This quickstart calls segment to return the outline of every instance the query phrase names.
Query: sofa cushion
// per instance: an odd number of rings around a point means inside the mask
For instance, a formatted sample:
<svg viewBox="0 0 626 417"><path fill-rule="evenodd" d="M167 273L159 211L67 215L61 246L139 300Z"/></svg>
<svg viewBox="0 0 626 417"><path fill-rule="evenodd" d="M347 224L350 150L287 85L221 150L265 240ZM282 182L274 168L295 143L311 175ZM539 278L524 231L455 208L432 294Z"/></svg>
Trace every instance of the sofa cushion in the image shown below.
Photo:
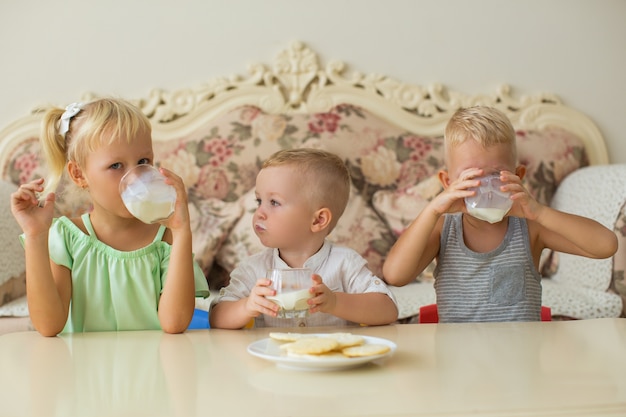
<svg viewBox="0 0 626 417"><path fill-rule="evenodd" d="M305 132L297 132L301 135L297 137L291 136L297 129L293 126L288 126L289 117L284 115L271 115L265 114L255 107L246 106L233 110L222 115L186 136L173 140L154 142L156 159L165 167L177 173L188 187L190 201L215 198L230 202L236 201L253 186L262 162L273 153L283 148L290 148L300 144Z"/></svg>
<svg viewBox="0 0 626 417"><path fill-rule="evenodd" d="M618 250L613 259L613 269L610 290L620 295L622 299L622 317L626 317L626 279L623 272L626 270L626 202L621 209L614 227L614 230L618 238Z"/></svg>
<svg viewBox="0 0 626 417"><path fill-rule="evenodd" d="M22 295L8 302L0 307L0 317L28 317L29 313L27 299L26 295L22 293Z"/></svg>
<svg viewBox="0 0 626 417"><path fill-rule="evenodd" d="M626 164L620 165L590 166L576 171L566 178L560 186L552 203L552 207L558 210L587 217L595 220L612 230L619 219L619 215L626 200ZM558 281L603 291L607 290L611 284L613 265L613 259L593 259L563 253L559 253L559 260L558 269L551 278ZM599 183L604 185L598 188Z"/></svg>
<svg viewBox="0 0 626 417"><path fill-rule="evenodd" d="M373 195L372 204L377 213L383 218L390 229L394 234L396 238L402 233L434 197L444 190L437 175L433 175L409 188L396 191L384 190L379 190Z"/></svg>
<svg viewBox="0 0 626 417"><path fill-rule="evenodd" d="M540 130L520 130L516 132L519 163L526 166L526 175L524 179L524 184L534 197L543 204L550 204L555 193L560 184L569 174L582 167L589 165L588 157L585 152L583 143L577 136L565 130L553 127Z"/></svg>
<svg viewBox="0 0 626 417"><path fill-rule="evenodd" d="M241 260L264 249L264 247L254 232L252 225L252 219L257 206L254 187L240 197L237 203L242 211L242 215L237 221L226 238L223 244L217 253L215 261L228 273L234 269Z"/></svg>
<svg viewBox="0 0 626 417"><path fill-rule="evenodd" d="M19 242L18 236L22 233L21 229L11 214L10 205L10 196L17 188L14 184L4 181L0 181L0 208L5 215L0 219L0 249L3 259L3 268L0 269L0 306L24 295L25 293L25 280L24 251Z"/></svg>
<svg viewBox="0 0 626 417"><path fill-rule="evenodd" d="M334 230L328 235L328 240L353 249L368 261L368 267L377 277L382 277L382 268L385 257L396 239L387 226L356 188L352 186L349 200L345 210Z"/></svg>
<svg viewBox="0 0 626 417"><path fill-rule="evenodd" d="M551 304L545 304L552 308L554 315L564 315L578 318L615 317L621 316L623 307L621 297L610 290L613 288L622 287L623 281L619 279L620 273L615 271L614 257L606 259L593 259L563 253L559 253L557 270L549 279L544 279L544 296ZM578 170L567 177L559 187L552 202L552 207L562 211L592 218L612 230L618 227L626 199L626 164L615 165L590 166ZM623 253L617 256L618 262L623 262ZM602 300L602 308L598 307L598 299ZM590 299L590 303L584 304L584 299ZM620 246L617 250L623 252L624 248ZM568 292L578 296L567 296ZM619 281L615 281L616 276Z"/></svg>
<svg viewBox="0 0 626 417"><path fill-rule="evenodd" d="M437 175L433 175L420 182L416 185L405 190L392 191L384 190L380 190L375 193L372 200L372 204L377 213L382 217L393 234L395 240L408 227L413 220L426 206L436 195L440 193L443 189ZM433 275L436 265L436 261L434 260L415 278L419 281L424 282L433 282Z"/></svg>
<svg viewBox="0 0 626 417"><path fill-rule="evenodd" d="M344 137L339 135L331 140L322 141L324 148L343 157L350 169L353 182L365 200L370 202L374 194L379 191L403 191L436 174L443 165L443 142L441 137L419 136L388 126L384 122L362 111L362 120L354 118L345 118L345 129L352 133Z"/></svg>
<svg viewBox="0 0 626 417"><path fill-rule="evenodd" d="M278 150L304 146L321 147L337 154L345 160L350 168L354 183L367 202L376 190L410 186L423 177L435 172L441 162L441 140L415 136L358 107L349 105L339 105L325 113L279 115L267 114L255 107L247 106L237 108L219 116L209 123L183 137L173 140L153 142L157 159L163 165L181 176L190 190L190 199L213 197L228 201L235 201L252 187L262 162Z"/></svg>
<svg viewBox="0 0 626 417"><path fill-rule="evenodd" d="M229 203L213 198L208 198L204 200L198 200L189 203L190 218L192 235L192 250L194 254L194 258L198 263L207 277L212 267L216 255L232 229L236 222L242 216L242 209L240 205L236 203Z"/></svg>

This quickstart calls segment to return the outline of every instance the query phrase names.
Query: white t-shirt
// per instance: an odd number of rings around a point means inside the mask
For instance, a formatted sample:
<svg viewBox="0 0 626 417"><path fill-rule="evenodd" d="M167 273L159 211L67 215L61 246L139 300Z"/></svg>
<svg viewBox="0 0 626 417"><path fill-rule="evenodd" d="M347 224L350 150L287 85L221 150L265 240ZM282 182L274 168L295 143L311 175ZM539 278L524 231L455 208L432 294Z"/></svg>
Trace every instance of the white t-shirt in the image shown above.
<svg viewBox="0 0 626 417"><path fill-rule="evenodd" d="M332 292L357 293L377 292L386 294L396 303L395 298L382 279L374 275L367 267L367 261L352 249L326 241L321 249L304 263L303 267L311 269L313 273L320 275L324 283ZM221 289L220 294L215 302L228 301L235 301L248 296L258 279L266 276L269 269L286 268L290 267L280 258L278 249L268 248L243 260L230 274L230 282L228 286ZM255 319L255 327L337 326L356 325L356 324L326 313L317 312L303 319L280 319L265 315L261 315Z"/></svg>

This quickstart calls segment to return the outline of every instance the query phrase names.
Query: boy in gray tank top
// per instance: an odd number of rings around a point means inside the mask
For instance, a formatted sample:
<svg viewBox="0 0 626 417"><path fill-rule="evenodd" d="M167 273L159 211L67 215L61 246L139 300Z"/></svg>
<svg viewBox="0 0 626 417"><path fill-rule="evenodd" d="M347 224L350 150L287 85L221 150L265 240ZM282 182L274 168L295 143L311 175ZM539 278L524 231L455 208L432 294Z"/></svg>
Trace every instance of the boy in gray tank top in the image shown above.
<svg viewBox="0 0 626 417"><path fill-rule="evenodd" d="M526 167L518 164L514 129L506 116L496 108L477 106L458 110L452 117L445 128L444 150L446 169L439 172L439 180L445 189L430 202L403 233L390 251L383 267L384 280L391 285L402 286L413 281L433 259L437 258L437 267L434 274L439 318L440 322L498 321L540 321L541 301L541 277L538 271L540 255L546 249L599 259L612 256L617 251L617 238L613 232L592 219L558 211L535 200L522 184ZM482 219L468 213L464 199L475 196L475 187L481 185L481 177L494 173L503 184L499 188L500 192L509 194L512 205L504 217Z"/></svg>

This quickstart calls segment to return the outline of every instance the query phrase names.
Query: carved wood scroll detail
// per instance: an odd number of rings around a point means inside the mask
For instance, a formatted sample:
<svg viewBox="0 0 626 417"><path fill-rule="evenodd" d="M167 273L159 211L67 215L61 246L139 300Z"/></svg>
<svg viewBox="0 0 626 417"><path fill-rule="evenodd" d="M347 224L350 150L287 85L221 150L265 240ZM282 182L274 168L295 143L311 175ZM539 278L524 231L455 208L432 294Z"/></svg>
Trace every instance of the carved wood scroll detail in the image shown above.
<svg viewBox="0 0 626 417"><path fill-rule="evenodd" d="M427 119L432 118L447 117L457 108L481 104L495 106L513 112L533 104L544 103L560 104L560 100L554 95L543 93L533 96L526 96L516 99L511 95L511 86L502 84L492 95L472 96L449 90L443 84L435 83L425 86L407 84L379 74L348 73L345 63L338 61L329 62L323 70L320 66L317 54L301 42L295 41L286 49L278 53L271 69L262 64L249 65L247 77L236 75L214 78L197 87L170 91L153 89L147 98L134 101L155 124L167 123L194 112L198 106L206 105L212 101L225 101L231 97L255 94L259 96L259 105L269 112L303 112L328 110L334 103L331 98L338 91L348 96L350 92L360 95L367 94L374 100L379 99L394 105L415 117ZM87 94L82 99L92 99L95 95ZM533 117L527 113L524 117Z"/></svg>

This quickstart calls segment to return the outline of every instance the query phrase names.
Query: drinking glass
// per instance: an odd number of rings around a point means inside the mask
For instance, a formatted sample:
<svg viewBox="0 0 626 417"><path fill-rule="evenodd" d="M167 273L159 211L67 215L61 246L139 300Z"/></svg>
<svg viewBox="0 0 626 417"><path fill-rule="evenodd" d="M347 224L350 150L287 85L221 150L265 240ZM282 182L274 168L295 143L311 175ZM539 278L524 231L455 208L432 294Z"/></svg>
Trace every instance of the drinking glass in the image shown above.
<svg viewBox="0 0 626 417"><path fill-rule="evenodd" d="M267 271L267 277L272 281L271 286L276 292L276 296L265 296L269 299L280 306L277 317L290 319L297 318L303 318L308 315L309 307L306 301L313 296L309 291L312 284L312 271L307 268L292 268L290 269L272 269Z"/></svg>
<svg viewBox="0 0 626 417"><path fill-rule="evenodd" d="M505 184L500 180L500 176L497 172L483 177L477 178L481 181L479 187L471 188L477 192L473 197L466 197L465 202L466 208L469 214L479 219L493 223L501 221L510 209L513 202L510 198L510 193L501 191L500 187Z"/></svg>
<svg viewBox="0 0 626 417"><path fill-rule="evenodd" d="M140 164L130 170L124 175L120 181L119 190L123 201L126 207L132 215L145 223L154 223L168 218L173 212L176 199L176 191L174 187L165 183L165 178L155 167L145 164Z"/></svg>

